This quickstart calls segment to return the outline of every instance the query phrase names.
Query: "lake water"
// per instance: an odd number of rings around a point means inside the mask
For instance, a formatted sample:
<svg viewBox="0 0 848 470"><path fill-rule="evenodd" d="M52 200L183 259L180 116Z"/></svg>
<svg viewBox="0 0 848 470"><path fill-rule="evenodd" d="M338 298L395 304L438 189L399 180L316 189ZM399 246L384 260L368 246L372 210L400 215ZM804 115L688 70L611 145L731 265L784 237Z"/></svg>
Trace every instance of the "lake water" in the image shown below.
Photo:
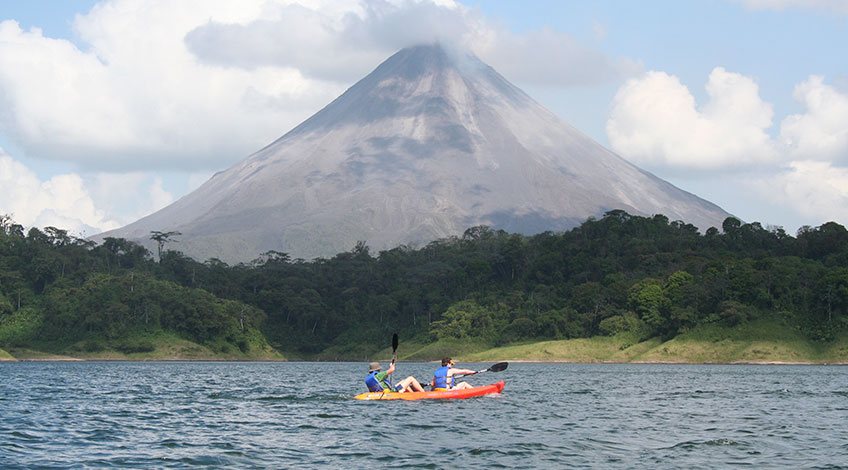
<svg viewBox="0 0 848 470"><path fill-rule="evenodd" d="M490 467L698 468L735 466L832 468L848 464L848 368L836 366L750 366L511 364L505 372L478 375L469 381L479 384L505 379L507 386L502 395L458 401L402 402L356 402L350 397L364 388L365 363L34 363L0 363L0 468L161 467L213 466L251 468L406 466L419 468ZM402 363L396 376L428 377L435 368L434 364Z"/></svg>

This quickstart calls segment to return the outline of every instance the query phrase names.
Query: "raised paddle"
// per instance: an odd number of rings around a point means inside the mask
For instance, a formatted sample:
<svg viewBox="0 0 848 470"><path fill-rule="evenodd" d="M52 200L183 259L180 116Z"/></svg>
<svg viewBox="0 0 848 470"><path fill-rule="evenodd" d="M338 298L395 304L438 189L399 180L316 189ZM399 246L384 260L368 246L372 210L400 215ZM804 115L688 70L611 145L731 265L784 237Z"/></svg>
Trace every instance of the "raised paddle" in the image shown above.
<svg viewBox="0 0 848 470"><path fill-rule="evenodd" d="M397 350L399 341L397 332L392 335L392 357L391 364L395 364L397 357Z"/></svg>
<svg viewBox="0 0 848 470"><path fill-rule="evenodd" d="M397 337L397 333L393 333L392 336L392 364L394 364L397 359L397 345L398 341ZM385 394L387 390L383 390L383 394ZM380 395L381 398L384 395Z"/></svg>
<svg viewBox="0 0 848 470"><path fill-rule="evenodd" d="M392 357L391 364L395 364L397 357L397 350L399 341L397 332L392 335ZM381 397L388 391L384 389L381 395Z"/></svg>
<svg viewBox="0 0 848 470"><path fill-rule="evenodd" d="M396 334L395 332L392 337L392 359L391 363L393 364L396 362L397 356L397 350L399 341L397 332Z"/></svg>

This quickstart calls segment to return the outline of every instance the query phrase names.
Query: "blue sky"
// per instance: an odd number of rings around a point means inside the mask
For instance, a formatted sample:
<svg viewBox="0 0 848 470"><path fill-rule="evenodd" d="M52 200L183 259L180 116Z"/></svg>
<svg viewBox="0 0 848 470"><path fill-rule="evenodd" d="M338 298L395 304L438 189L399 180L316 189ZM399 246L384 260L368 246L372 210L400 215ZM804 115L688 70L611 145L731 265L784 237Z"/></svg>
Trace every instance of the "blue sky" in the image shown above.
<svg viewBox="0 0 848 470"><path fill-rule="evenodd" d="M88 12L97 2L96 0L60 0L28 0L24 1L6 1L0 7L0 17L5 20L14 19L25 29L35 27L43 29L45 36L70 39L73 37L72 24L75 14Z"/></svg>
<svg viewBox="0 0 848 470"><path fill-rule="evenodd" d="M831 219L848 225L848 65L843 45L848 44L848 0L772 0L535 2L495 1L311 1L295 8L286 0L161 2L157 0L67 1L38 0L0 3L0 183L8 189L0 197L0 211L27 225L62 225L86 234L126 224L179 198L214 173L238 161L310 116L401 46L438 39L468 47L557 115L639 166L748 220L782 226L792 233L801 225L819 225ZM212 25L240 25L240 36L227 38L241 57L230 64L210 55L191 33Z"/></svg>
<svg viewBox="0 0 848 470"><path fill-rule="evenodd" d="M547 27L567 32L615 57L628 57L642 62L646 70L661 70L679 76L700 102L705 98L703 84L711 70L717 65L757 79L762 97L774 104L777 116L800 111L792 98L793 87L811 74L823 75L848 86L848 61L845 57L845 45L848 40L848 14L835 14L829 9L797 8L778 10L757 10L745 8L741 2L709 0L642 2L603 1L583 2L544 1L523 2L488 0L468 3L516 31L526 31ZM603 131L604 115L579 127L599 140L606 139ZM573 115L570 121L582 120L587 111L570 111L563 105L556 108L559 113ZM565 93L579 95L590 90L584 88ZM602 39L597 38L596 26L606 31ZM611 98L607 87L603 87L608 102Z"/></svg>

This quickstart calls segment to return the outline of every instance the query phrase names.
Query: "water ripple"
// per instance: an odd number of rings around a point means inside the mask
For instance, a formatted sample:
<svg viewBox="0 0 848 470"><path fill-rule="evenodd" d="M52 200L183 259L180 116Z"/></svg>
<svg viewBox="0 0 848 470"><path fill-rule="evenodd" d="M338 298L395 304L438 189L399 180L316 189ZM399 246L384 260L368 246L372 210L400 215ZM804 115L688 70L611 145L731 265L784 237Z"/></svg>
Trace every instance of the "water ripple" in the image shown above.
<svg viewBox="0 0 848 470"><path fill-rule="evenodd" d="M648 467L665 468L730 466L836 468L848 461L848 432L845 428L848 369L838 367L516 364L496 377L508 381L503 395L463 401L366 403L350 400L362 388L363 364L239 363L30 363L0 363L0 468L78 468L93 467L174 468L197 467L281 468L299 466L310 468L366 467L376 464L435 469L456 465L493 468L538 467L621 468ZM424 378L433 372L433 364L401 364L402 374ZM475 384L496 376L472 378Z"/></svg>

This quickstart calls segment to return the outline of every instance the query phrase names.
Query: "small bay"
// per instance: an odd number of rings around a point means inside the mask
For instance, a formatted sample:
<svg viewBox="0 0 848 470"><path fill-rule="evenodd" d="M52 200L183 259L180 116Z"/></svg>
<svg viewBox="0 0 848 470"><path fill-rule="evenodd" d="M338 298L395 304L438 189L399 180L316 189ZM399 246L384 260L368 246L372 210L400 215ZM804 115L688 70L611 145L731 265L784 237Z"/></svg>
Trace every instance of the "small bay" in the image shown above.
<svg viewBox="0 0 848 470"><path fill-rule="evenodd" d="M433 468L460 466L488 467L711 468L744 465L759 467L836 467L848 463L848 368L840 366L610 364L606 365L511 363L506 372L477 375L468 381L480 385L502 379L508 383L502 395L459 401L401 402L356 402L350 397L363 390L364 363L112 362L0 362L0 468L162 467L313 468L361 468L375 464ZM396 375L428 378L436 366L431 363L401 363ZM460 364L482 369L491 364Z"/></svg>

